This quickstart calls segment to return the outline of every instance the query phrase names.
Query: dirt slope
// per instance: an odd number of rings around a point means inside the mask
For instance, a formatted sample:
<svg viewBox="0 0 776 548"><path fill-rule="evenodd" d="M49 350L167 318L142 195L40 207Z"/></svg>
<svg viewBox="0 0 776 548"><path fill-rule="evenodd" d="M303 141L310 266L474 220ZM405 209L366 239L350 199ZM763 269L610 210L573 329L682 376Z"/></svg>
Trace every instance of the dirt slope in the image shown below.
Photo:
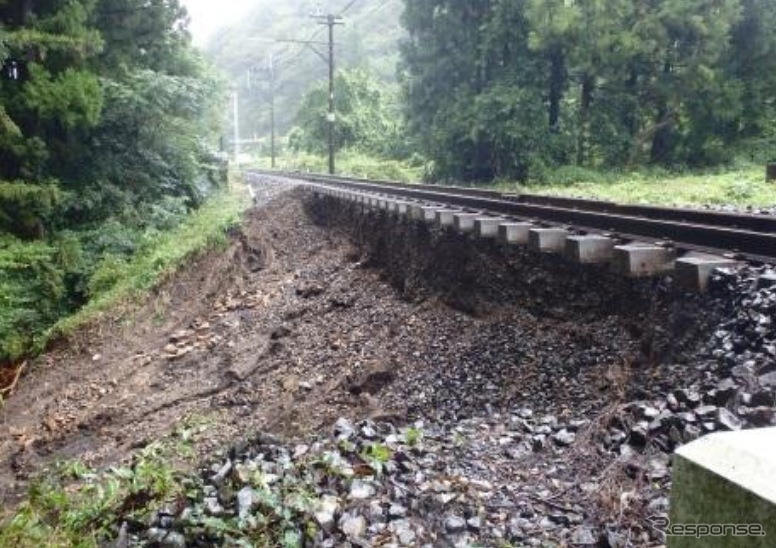
<svg viewBox="0 0 776 548"><path fill-rule="evenodd" d="M110 464L176 429L188 416L204 417L216 425L198 450L205 453L248 432L259 429L297 438L320 432L338 419L432 417L455 420L479 412L534 405L570 420L606 409L624 398L622 377L643 353L644 329L635 327L649 303L630 304L629 319L619 311L592 316L607 295L591 298L584 280L549 282L540 269L516 291L526 272L484 267L483 257L467 258L470 276L461 287L472 289L467 298L490 300L473 315L467 307L449 308L450 296L432 287L421 295L398 292L388 269L364 247L355 247L346 233L314 223L297 190L247 214L245 225L226 251L203 256L163 289L132 320L103 328L82 351L70 350L52 353L39 360L2 412L0 435L0 498L8 502L23 492L29 478L49 463L76 457L94 465ZM456 243L443 270L457 267L461 245ZM471 279L471 272L484 272L495 278ZM655 369L655 375L672 375L671 369Z"/></svg>

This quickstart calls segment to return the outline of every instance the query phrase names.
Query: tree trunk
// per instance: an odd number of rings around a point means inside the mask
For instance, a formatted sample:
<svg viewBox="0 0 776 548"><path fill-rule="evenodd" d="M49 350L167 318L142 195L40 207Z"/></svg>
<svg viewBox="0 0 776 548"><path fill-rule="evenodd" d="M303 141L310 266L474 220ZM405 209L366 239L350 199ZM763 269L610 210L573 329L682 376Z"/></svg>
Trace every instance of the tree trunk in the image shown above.
<svg viewBox="0 0 776 548"><path fill-rule="evenodd" d="M652 144L650 157L652 163L665 163L669 158L671 151L671 137L673 130L672 117L669 115L668 102L665 97L660 97L659 102L657 121L657 130L654 134ZM672 66L670 62L665 62L663 70L664 78L667 80L672 71Z"/></svg>
<svg viewBox="0 0 776 548"><path fill-rule="evenodd" d="M552 133L557 133L560 129L560 114L561 104L566 78L565 57L561 46L554 46L550 51L549 106L549 128Z"/></svg>
<svg viewBox="0 0 776 548"><path fill-rule="evenodd" d="M582 78L579 117L579 124L577 146L577 165L581 166L589 163L589 153L588 149L590 132L589 121L590 107L592 103L592 96L595 84L594 77L588 73L585 73Z"/></svg>
<svg viewBox="0 0 776 548"><path fill-rule="evenodd" d="M34 5L34 0L21 0L19 7L19 21L22 26L28 23L33 13Z"/></svg>

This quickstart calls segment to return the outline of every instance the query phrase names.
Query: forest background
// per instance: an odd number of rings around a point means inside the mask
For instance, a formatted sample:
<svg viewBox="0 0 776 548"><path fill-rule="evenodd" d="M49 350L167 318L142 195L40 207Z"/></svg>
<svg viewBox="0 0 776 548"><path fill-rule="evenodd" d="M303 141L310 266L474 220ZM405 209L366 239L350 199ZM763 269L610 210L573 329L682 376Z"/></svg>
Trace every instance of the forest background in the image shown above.
<svg viewBox="0 0 776 548"><path fill-rule="evenodd" d="M260 0L241 22L216 34L202 53L191 46L186 15L177 0L0 0L0 362L16 363L78 324L70 314L104 310L152 285L198 248L220 240L245 203L225 185L224 153L233 151L232 102L237 98L241 147L256 165L269 165L271 119L278 137L278 166L290 169L325 170L327 90L326 30L312 14L322 14L320 3L309 0ZM629 197L641 180L669 180L677 190L693 188L695 202L776 203L776 192L759 184L762 163L774 159L776 140L776 3L766 0L477 0L466 2L431 0L344 0L325 7L343 19L336 28L335 143L341 172L382 178L507 185L541 185L547 191L592 180ZM720 173L720 179L678 179L689 173ZM675 195L661 186L657 200Z"/></svg>

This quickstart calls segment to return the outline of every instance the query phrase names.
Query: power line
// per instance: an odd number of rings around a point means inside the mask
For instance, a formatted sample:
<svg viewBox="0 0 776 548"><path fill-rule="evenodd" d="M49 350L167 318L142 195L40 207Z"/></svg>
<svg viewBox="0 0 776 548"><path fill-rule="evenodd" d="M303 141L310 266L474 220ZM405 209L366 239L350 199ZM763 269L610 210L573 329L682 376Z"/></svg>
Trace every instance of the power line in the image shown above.
<svg viewBox="0 0 776 548"><path fill-rule="evenodd" d="M359 0L351 0L340 12L337 17L342 17L346 12L356 4Z"/></svg>

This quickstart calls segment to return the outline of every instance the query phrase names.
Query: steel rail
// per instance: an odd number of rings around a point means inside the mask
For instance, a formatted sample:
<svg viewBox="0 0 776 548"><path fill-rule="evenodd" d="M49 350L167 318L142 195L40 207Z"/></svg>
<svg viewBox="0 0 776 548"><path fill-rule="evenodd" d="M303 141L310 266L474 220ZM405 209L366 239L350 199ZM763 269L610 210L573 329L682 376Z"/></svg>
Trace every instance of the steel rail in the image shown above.
<svg viewBox="0 0 776 548"><path fill-rule="evenodd" d="M572 199L550 200L544 204L521 200L521 195L509 195L489 190L370 181L350 178L321 176L316 174L260 172L269 175L277 175L359 190L398 196L512 217L535 222L563 225L581 232L601 232L625 239L662 241L681 249L706 251L718 254L734 254L742 258L760 262L772 262L776 257L776 219L770 217L644 206L631 206L586 200L582 201L592 206L586 209L580 201Z"/></svg>

